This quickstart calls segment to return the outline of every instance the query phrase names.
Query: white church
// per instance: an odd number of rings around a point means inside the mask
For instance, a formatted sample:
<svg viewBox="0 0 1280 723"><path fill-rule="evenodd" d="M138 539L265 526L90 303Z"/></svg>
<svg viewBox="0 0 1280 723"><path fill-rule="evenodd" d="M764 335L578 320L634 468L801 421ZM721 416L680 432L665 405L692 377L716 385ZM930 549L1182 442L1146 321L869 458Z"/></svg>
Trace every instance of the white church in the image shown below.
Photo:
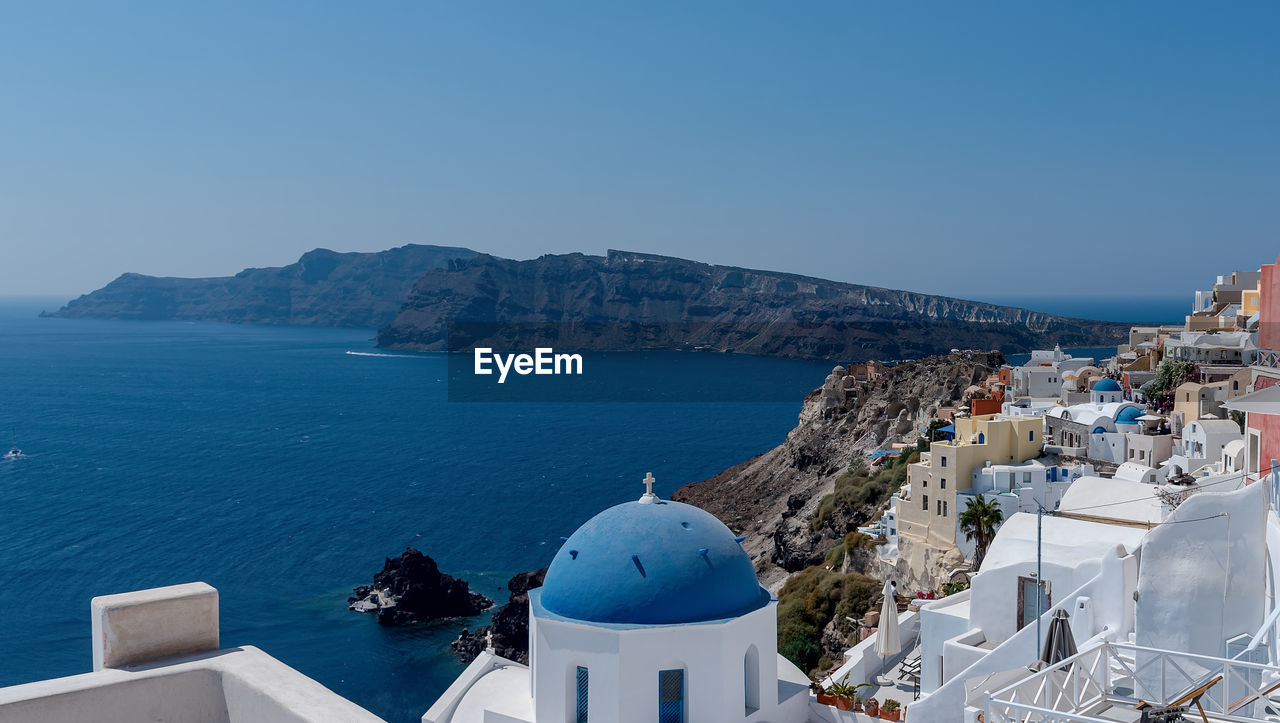
<svg viewBox="0 0 1280 723"><path fill-rule="evenodd" d="M423 716L424 723L581 723L592 721L683 723L687 721L801 723L809 719L808 678L777 652L776 599L758 583L752 563L733 533L713 515L693 506L660 499L652 490L654 478L646 475L646 491L638 501L620 504L595 515L566 540L552 561L542 587L529 592L530 663L527 667L485 651L471 664Z"/></svg>

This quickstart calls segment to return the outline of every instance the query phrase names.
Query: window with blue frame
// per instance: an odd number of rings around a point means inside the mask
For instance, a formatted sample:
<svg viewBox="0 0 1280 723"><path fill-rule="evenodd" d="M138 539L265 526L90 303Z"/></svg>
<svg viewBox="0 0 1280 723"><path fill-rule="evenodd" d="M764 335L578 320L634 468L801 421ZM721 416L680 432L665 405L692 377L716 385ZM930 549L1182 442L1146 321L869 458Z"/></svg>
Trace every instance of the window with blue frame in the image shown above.
<svg viewBox="0 0 1280 723"><path fill-rule="evenodd" d="M588 723L589 674L588 669L582 666L578 666L576 670L576 723Z"/></svg>
<svg viewBox="0 0 1280 723"><path fill-rule="evenodd" d="M685 723L685 673L683 669L674 670L663 670L659 672L659 710L658 723Z"/></svg>

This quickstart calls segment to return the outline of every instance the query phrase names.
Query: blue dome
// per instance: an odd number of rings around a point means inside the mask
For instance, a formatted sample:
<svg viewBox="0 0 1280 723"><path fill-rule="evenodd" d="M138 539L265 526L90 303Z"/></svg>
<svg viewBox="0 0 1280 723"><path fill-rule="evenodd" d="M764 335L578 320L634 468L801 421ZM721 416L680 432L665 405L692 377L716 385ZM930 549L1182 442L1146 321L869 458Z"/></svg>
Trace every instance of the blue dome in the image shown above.
<svg viewBox="0 0 1280 723"><path fill-rule="evenodd" d="M1127 406L1120 411L1116 418L1116 424L1137 424L1139 417L1143 416L1145 412L1141 407L1135 406Z"/></svg>
<svg viewBox="0 0 1280 723"><path fill-rule="evenodd" d="M680 624L737 617L765 605L771 596L760 586L751 561L730 530L714 516L694 506L668 501L651 504L629 502L606 509L582 525L563 545L551 563L541 592L541 605L550 612L567 618L600 623L648 624Z"/></svg>
<svg viewBox="0 0 1280 723"><path fill-rule="evenodd" d="M1093 387L1093 391L1109 391L1107 392L1121 391L1121 387L1115 380L1108 378L1103 378Z"/></svg>

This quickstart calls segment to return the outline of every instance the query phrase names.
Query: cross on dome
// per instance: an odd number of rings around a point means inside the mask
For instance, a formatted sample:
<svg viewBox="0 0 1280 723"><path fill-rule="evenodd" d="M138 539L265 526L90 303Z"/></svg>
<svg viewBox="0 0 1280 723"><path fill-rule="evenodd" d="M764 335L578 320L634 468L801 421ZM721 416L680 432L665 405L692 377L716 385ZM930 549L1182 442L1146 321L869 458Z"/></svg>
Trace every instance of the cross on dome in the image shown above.
<svg viewBox="0 0 1280 723"><path fill-rule="evenodd" d="M658 501L658 497L653 491L653 485L656 481L651 472L647 472L645 477L642 481L646 488L645 494L640 498L639 503L644 504L651 504Z"/></svg>

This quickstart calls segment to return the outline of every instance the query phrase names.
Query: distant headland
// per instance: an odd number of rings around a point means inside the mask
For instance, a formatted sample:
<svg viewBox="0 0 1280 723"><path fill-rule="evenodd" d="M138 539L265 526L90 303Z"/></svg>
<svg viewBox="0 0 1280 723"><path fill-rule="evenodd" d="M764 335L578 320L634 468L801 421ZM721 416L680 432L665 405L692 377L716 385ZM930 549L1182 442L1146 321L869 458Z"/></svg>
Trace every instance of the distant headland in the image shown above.
<svg viewBox="0 0 1280 723"><path fill-rule="evenodd" d="M952 348L998 348L1013 352L1057 344L1068 347L1114 344L1125 338L1129 324L1093 321L993 304L768 271L714 265L665 256L612 250L605 256L563 253L520 262L457 247L411 245L375 253L339 253L323 249L312 250L287 267L248 269L232 277L186 279L127 274L45 316L90 319L185 320L234 323L378 328L379 347L423 351L450 351L449 331L464 322L474 330L469 341L541 342L552 336L558 347L580 351L656 350L702 350L782 357L859 361L873 358L910 359L948 352Z"/></svg>
<svg viewBox="0 0 1280 723"><path fill-rule="evenodd" d="M463 248L413 244L374 253L342 253L320 248L305 253L297 262L283 267L250 268L230 277L189 278L157 277L127 272L100 289L75 299L56 311L41 316L88 319L208 321L228 323L378 328L390 322L397 315L406 296L423 275L454 260L472 258L477 252Z"/></svg>

